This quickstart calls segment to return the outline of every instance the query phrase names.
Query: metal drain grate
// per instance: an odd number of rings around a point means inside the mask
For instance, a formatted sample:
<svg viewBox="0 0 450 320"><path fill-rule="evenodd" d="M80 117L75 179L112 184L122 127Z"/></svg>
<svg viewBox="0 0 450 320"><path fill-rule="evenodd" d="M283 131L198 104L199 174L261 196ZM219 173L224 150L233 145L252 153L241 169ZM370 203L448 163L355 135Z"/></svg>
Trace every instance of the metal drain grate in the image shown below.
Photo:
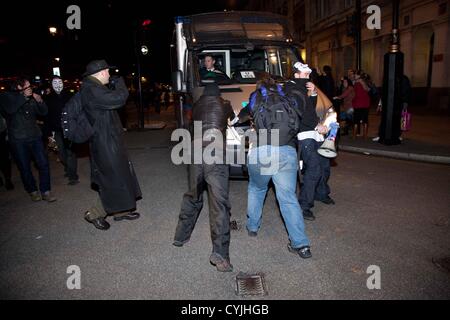
<svg viewBox="0 0 450 320"><path fill-rule="evenodd" d="M241 223L235 220L232 220L230 223L230 229L234 231L240 231L241 229Z"/></svg>
<svg viewBox="0 0 450 320"><path fill-rule="evenodd" d="M262 296L268 294L265 282L263 273L250 274L246 274L241 272L236 277L236 294L239 296Z"/></svg>

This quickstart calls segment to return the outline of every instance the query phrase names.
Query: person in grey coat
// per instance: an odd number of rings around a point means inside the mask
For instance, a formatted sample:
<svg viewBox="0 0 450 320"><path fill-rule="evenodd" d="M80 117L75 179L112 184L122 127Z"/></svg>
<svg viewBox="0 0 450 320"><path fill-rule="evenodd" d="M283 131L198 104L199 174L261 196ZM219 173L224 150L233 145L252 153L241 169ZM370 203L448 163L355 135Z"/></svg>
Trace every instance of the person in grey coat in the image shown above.
<svg viewBox="0 0 450 320"><path fill-rule="evenodd" d="M88 64L86 70L80 92L83 107L89 121L94 129L94 133L90 140L91 166L91 182L99 194L99 201L85 213L85 219L101 230L107 230L110 226L106 219L107 215L113 215L115 221L139 219L140 215L136 210L136 202L143 196L132 164L128 156L123 136L124 134L121 122L117 110L125 104L129 94L123 78L110 79L109 69L114 67L109 66L105 60L94 60Z"/></svg>

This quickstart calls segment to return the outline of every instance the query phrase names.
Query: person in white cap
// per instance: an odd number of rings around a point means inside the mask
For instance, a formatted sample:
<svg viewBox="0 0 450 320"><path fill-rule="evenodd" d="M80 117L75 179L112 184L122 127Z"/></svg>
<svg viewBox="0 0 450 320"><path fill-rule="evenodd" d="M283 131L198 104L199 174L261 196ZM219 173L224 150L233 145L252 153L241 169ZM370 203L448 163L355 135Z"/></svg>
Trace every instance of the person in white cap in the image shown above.
<svg viewBox="0 0 450 320"><path fill-rule="evenodd" d="M296 99L300 105L304 105L302 120L298 137L298 149L299 155L303 161L303 165L305 169L303 183L300 194L299 200L303 213L304 220L316 220L311 210L314 205L314 201L318 200L324 203L331 204L335 202L329 197L330 189L327 182L330 175L330 160L321 156L316 152L321 145L329 129L325 126L320 124L320 120L316 113L317 95L317 90L315 85L310 81L309 77L312 71L307 64L297 62L294 66L295 72L294 79L286 84L286 92L292 94ZM300 169L299 178L301 173Z"/></svg>

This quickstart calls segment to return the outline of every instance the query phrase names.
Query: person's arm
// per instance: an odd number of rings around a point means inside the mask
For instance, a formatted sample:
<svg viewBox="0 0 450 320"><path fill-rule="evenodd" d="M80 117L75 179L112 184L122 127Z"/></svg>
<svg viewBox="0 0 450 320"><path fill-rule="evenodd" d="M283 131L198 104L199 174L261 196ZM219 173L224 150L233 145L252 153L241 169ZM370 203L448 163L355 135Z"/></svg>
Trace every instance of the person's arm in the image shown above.
<svg viewBox="0 0 450 320"><path fill-rule="evenodd" d="M93 103L101 109L106 110L111 110L118 109L124 105L125 105L129 94L128 90L123 79L124 78L118 78L115 90L109 90L106 86L96 87L92 89Z"/></svg>
<svg viewBox="0 0 450 320"><path fill-rule="evenodd" d="M45 102L41 101L43 102L36 102L35 105L35 109L37 114L43 116L47 115L48 111L48 107Z"/></svg>
<svg viewBox="0 0 450 320"><path fill-rule="evenodd" d="M5 113L9 115L15 114L27 101L25 97L21 94L7 93L3 93L5 94L0 95L0 104Z"/></svg>
<svg viewBox="0 0 450 320"><path fill-rule="evenodd" d="M350 95L351 90L348 88L346 88L343 93L339 96L336 97L339 99L344 99Z"/></svg>
<svg viewBox="0 0 450 320"><path fill-rule="evenodd" d="M33 95L34 100L32 100L32 104L37 115L43 116L47 115L48 111L48 107L40 95L34 94Z"/></svg>
<svg viewBox="0 0 450 320"><path fill-rule="evenodd" d="M359 81L362 86L364 89L364 90L368 92L369 90L370 92L370 89L366 82L362 79L359 80L361 81Z"/></svg>

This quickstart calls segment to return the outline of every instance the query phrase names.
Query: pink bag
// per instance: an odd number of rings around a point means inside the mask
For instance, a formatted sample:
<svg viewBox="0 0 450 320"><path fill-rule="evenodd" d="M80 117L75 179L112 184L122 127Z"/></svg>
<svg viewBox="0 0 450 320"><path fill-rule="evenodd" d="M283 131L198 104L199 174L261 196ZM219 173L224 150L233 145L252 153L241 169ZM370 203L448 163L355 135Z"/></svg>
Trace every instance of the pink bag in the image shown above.
<svg viewBox="0 0 450 320"><path fill-rule="evenodd" d="M401 130L404 131L409 131L411 128L411 112L410 114L407 110L407 108L404 108L402 112L401 119Z"/></svg>

